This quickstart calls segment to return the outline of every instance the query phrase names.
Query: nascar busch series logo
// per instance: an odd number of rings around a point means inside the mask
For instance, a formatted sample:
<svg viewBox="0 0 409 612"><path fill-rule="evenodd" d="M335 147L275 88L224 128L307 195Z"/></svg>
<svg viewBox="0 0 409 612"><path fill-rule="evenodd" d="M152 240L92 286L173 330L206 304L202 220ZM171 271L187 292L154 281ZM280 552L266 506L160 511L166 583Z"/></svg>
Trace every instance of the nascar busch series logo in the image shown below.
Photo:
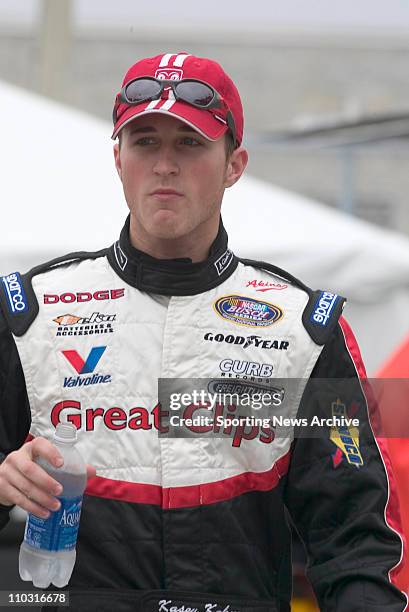
<svg viewBox="0 0 409 612"><path fill-rule="evenodd" d="M17 272L1 278L4 285L6 294L9 311L13 314L21 313L27 311L28 307L27 300L22 283L20 274Z"/></svg>
<svg viewBox="0 0 409 612"><path fill-rule="evenodd" d="M259 292L264 292L272 290L284 290L289 286L286 284L278 283L274 283L261 280L255 279L247 282L246 288L251 287L255 288Z"/></svg>
<svg viewBox="0 0 409 612"><path fill-rule="evenodd" d="M63 386L68 387L85 386L103 383L111 383L111 375L107 375L93 374L94 371L106 349L106 346L92 348L85 361L76 350L65 350L61 352L67 360L78 374L77 378L71 377L65 377ZM85 374L92 374L83 378L80 377Z"/></svg>
<svg viewBox="0 0 409 612"><path fill-rule="evenodd" d="M223 342L240 346L244 349L253 346L257 348L283 350L287 350L289 346L289 341L274 339L275 340L267 339L263 339L261 336L253 335L245 337L243 336L238 336L231 334L227 334L227 335L220 333L215 334L211 332L207 332L204 336L205 341Z"/></svg>
<svg viewBox="0 0 409 612"><path fill-rule="evenodd" d="M97 426L100 432L100 423L109 430L114 431L128 429L134 431L142 430L147 431L154 429L163 434L168 433L170 428L163 423L169 421L169 411L162 409L159 403L150 411L144 407L133 407L127 410L117 406L106 408L100 406L83 408L80 402L75 400L63 400L54 405L51 411L51 422L55 428L59 422L68 422L73 424L78 430L95 431ZM272 443L276 434L270 425L256 424L251 425L243 424L233 424L230 417L234 417L237 409L236 405L230 405L226 408L223 404L215 403L213 409L209 411L209 403L192 403L184 408L180 418L192 424L186 426L191 433L198 434L213 433L232 438L231 446L235 448L241 447L243 441L255 440L265 444ZM206 426L195 423L195 415L202 413L204 408L209 415L211 424ZM227 425L221 425L225 420Z"/></svg>
<svg viewBox="0 0 409 612"><path fill-rule="evenodd" d="M70 292L66 292L62 294L44 294L44 304L68 303L79 302L77 303L87 302L94 300L100 301L103 300L112 300L124 297L125 289L121 288L119 289L114 289L98 290L91 293L87 291L74 293Z"/></svg>
<svg viewBox="0 0 409 612"><path fill-rule="evenodd" d="M254 327L269 326L279 321L284 315L283 311L277 306L266 302L262 302L258 300L241 296L231 295L220 298L215 302L214 307L215 311L223 318L237 324Z"/></svg>
<svg viewBox="0 0 409 612"><path fill-rule="evenodd" d="M103 314L98 312L93 312L91 316L87 317L80 317L70 314L59 316L52 320L59 325L55 336L73 336L90 335L110 333L114 331L112 324L112 322L116 320L116 315Z"/></svg>

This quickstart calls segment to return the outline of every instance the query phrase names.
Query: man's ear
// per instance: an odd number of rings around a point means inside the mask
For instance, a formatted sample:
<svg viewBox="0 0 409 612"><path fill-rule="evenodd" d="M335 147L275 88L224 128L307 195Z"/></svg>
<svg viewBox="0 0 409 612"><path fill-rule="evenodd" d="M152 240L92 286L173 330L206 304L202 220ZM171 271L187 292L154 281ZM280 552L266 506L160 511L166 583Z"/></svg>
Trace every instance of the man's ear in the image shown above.
<svg viewBox="0 0 409 612"><path fill-rule="evenodd" d="M247 165L248 161L248 154L247 150L243 147L239 147L233 151L227 163L226 173L225 178L225 188L230 187L237 182L243 173Z"/></svg>
<svg viewBox="0 0 409 612"><path fill-rule="evenodd" d="M121 180L122 180L122 172L120 154L119 144L115 142L113 149L116 169Z"/></svg>

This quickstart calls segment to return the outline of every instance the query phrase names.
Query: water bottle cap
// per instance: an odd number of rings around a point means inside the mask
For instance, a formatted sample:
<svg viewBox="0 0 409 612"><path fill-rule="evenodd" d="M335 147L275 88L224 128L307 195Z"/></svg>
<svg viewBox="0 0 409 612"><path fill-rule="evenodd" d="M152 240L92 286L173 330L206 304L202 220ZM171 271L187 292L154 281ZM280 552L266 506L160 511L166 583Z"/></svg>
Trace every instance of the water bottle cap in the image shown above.
<svg viewBox="0 0 409 612"><path fill-rule="evenodd" d="M73 424L69 423L59 423L56 427L55 433L54 435L55 439L67 442L72 441L76 442L77 438L77 428Z"/></svg>

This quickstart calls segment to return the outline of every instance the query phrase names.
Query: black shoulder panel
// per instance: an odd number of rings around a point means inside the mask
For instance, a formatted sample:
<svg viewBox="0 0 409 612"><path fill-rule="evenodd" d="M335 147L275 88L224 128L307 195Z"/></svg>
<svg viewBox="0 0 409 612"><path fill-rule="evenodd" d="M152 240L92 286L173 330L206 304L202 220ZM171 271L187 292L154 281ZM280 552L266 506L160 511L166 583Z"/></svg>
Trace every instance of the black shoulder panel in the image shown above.
<svg viewBox="0 0 409 612"><path fill-rule="evenodd" d="M295 277L280 268L265 262L246 259L239 259L243 264L269 271L282 278L289 281L294 285L307 292L309 299L302 316L302 321L305 328L314 342L319 345L324 345L332 334L342 313L346 298L332 292L319 290L314 291Z"/></svg>
<svg viewBox="0 0 409 612"><path fill-rule="evenodd" d="M332 334L342 313L346 298L334 293L327 291L317 290L312 293L303 313L302 319L304 326L315 343L319 345L324 345Z"/></svg>
<svg viewBox="0 0 409 612"><path fill-rule="evenodd" d="M13 334L17 336L22 336L28 329L37 316L39 311L38 302L32 286L32 281L33 277L39 274L55 268L70 264L70 263L87 259L95 259L106 255L107 249L103 249L96 252L86 252L84 251L71 253L54 259L33 268L28 272L22 275L16 272L0 277L0 307L3 313L5 321Z"/></svg>

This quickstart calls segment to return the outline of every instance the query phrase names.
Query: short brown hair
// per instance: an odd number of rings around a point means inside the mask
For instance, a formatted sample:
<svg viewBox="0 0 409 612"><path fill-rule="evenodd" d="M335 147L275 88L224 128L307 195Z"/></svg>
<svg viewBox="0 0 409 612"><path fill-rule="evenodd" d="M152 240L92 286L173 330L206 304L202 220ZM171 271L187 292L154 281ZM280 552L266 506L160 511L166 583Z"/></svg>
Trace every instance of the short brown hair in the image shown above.
<svg viewBox="0 0 409 612"><path fill-rule="evenodd" d="M229 130L225 135L225 142L226 160L228 161L234 150L235 150L236 146L235 142L234 142L232 133Z"/></svg>

